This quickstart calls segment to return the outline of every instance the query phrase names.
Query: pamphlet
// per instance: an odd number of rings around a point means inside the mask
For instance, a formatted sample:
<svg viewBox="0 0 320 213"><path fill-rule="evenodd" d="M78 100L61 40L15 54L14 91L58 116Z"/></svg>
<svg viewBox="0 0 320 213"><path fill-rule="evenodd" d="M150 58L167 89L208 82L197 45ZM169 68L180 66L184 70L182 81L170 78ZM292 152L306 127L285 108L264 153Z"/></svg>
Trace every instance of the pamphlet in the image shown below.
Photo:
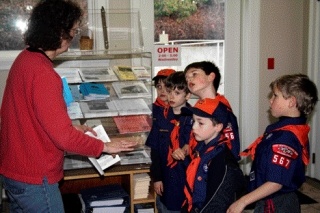
<svg viewBox="0 0 320 213"><path fill-rule="evenodd" d="M89 159L94 166L98 171L100 175L104 175L104 170L109 167L120 161L120 159L119 155L117 155L114 157L111 155L106 154L102 154L99 158L89 157ZM98 126L93 128L93 129L97 134L97 136L95 136L90 132L86 132L86 134L90 136L101 140L106 143L111 141L107 134L103 126L101 125Z"/></svg>
<svg viewBox="0 0 320 213"><path fill-rule="evenodd" d="M82 82L82 80L79 73L79 69L77 68L54 68L56 72L61 76L59 77L65 77L68 83L78 83Z"/></svg>
<svg viewBox="0 0 320 213"><path fill-rule="evenodd" d="M95 68L81 68L79 71L80 75L84 82L105 82L114 81L118 81L118 77L117 77L111 67L103 68L97 68L93 67Z"/></svg>
<svg viewBox="0 0 320 213"><path fill-rule="evenodd" d="M142 66L139 67L137 66L133 67L132 66L132 70L138 80L145 80L150 81L151 77L150 71L149 73L146 68Z"/></svg>
<svg viewBox="0 0 320 213"><path fill-rule="evenodd" d="M120 80L137 80L137 79L131 67L129 66L114 66L114 71L116 75L117 75Z"/></svg>
<svg viewBox="0 0 320 213"><path fill-rule="evenodd" d="M151 97L151 93L147 88L143 81L125 81L121 82L113 82L112 85L116 93L119 98L136 98L140 97L147 98Z"/></svg>

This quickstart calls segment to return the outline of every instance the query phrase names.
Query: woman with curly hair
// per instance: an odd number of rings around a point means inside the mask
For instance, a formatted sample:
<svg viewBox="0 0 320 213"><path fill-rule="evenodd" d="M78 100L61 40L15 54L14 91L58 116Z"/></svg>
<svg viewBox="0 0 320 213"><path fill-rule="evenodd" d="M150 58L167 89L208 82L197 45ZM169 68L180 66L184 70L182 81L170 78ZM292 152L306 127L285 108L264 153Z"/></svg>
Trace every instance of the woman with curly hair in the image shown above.
<svg viewBox="0 0 320 213"><path fill-rule="evenodd" d="M0 153L0 174L10 202L10 212L64 212L63 205L58 183L63 177L63 163L65 151L93 157L99 157L103 151L111 154L123 151L130 151L136 143L124 142L115 142L105 143L83 133L90 130L95 134L91 128L80 125L74 127L67 113L67 108L63 98L63 88L61 78L54 70L52 60L57 56L67 50L73 38L77 33L82 15L81 9L75 2L68 0L42 0L33 9L28 25L28 29L25 35L26 48L19 54L12 65L7 80L1 108Z"/></svg>

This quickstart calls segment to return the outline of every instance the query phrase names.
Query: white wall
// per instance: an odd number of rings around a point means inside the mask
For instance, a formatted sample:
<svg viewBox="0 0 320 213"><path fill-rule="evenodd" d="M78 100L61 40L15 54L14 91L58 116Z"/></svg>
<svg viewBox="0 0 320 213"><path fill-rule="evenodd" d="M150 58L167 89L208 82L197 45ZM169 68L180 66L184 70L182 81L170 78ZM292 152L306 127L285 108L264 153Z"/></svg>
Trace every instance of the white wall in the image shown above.
<svg viewBox="0 0 320 213"><path fill-rule="evenodd" d="M274 79L284 74L301 73L307 74L307 57L308 19L308 1L298 0L257 0L253 1L249 0L242 0L241 12L242 16L241 25L242 29L241 38L241 53L240 108L239 125L241 130L242 148L246 147L256 138L263 133L267 125L275 120L269 116L268 110L269 108L269 96L270 92L269 85ZM275 58L275 69L271 70L267 70L267 62L268 58ZM245 172L248 172L248 167L244 167Z"/></svg>
<svg viewBox="0 0 320 213"><path fill-rule="evenodd" d="M302 66L305 64L303 55L304 51L303 47L304 37L307 37L307 34L304 34L304 6L306 1L300 0L284 0L280 1L276 0L263 0L261 3L261 9L260 52L260 88L259 86L260 92L259 107L260 111L259 115L263 118L268 118L269 101L268 97L270 91L269 86L270 82L280 75L296 73L303 73L307 74L307 68ZM262 134L265 127L269 124L270 120L268 119L261 119L259 123L259 129ZM267 70L267 58L275 58L275 69L271 70Z"/></svg>

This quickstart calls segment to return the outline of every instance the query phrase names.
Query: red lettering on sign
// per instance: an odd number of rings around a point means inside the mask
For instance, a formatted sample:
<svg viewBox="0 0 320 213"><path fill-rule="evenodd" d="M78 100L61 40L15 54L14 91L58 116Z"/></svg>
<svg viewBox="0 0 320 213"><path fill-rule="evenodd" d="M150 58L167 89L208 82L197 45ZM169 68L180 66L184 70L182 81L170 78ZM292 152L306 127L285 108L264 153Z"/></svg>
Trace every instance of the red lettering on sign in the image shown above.
<svg viewBox="0 0 320 213"><path fill-rule="evenodd" d="M162 48L157 48L157 52L160 53L178 53L179 52L179 48L177 47L166 47Z"/></svg>

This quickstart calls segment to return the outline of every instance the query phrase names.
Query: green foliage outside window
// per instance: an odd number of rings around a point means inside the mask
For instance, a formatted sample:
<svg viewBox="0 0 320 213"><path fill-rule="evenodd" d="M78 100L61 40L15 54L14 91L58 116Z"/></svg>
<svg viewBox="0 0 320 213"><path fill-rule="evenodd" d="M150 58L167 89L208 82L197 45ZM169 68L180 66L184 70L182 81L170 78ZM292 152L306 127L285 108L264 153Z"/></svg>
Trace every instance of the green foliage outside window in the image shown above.
<svg viewBox="0 0 320 213"><path fill-rule="evenodd" d="M199 6L208 5L214 5L216 0L154 0L154 11L155 17L163 17L180 18L184 18L194 14Z"/></svg>
<svg viewBox="0 0 320 213"><path fill-rule="evenodd" d="M191 0L183 0L185 1L177 0L155 0L154 3L154 9L155 17L161 17L165 16L170 17L175 17L180 18L187 17L194 13L197 9L197 5Z"/></svg>

